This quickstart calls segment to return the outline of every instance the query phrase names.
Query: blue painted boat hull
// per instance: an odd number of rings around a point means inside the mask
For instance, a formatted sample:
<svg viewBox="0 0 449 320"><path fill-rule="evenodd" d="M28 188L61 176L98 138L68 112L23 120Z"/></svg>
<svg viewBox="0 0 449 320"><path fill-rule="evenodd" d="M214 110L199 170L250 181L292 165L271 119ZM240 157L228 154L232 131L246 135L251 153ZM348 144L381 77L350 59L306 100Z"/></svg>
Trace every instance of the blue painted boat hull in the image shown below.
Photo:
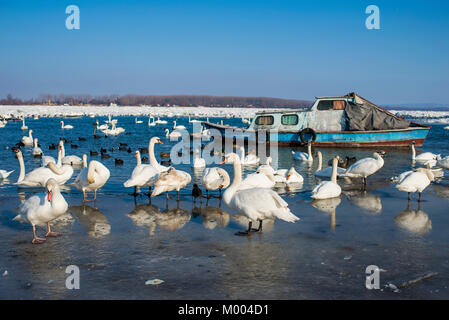
<svg viewBox="0 0 449 320"><path fill-rule="evenodd" d="M319 147L338 147L349 148L372 147L409 147L413 140L416 146L422 146L431 127L422 125L422 126L411 127L404 129L383 130L369 131L351 131L329 132L316 132L316 139L313 144ZM299 132L267 132L266 140L270 143L276 143L280 146L293 146L304 145L301 141ZM205 123L206 128L211 128L219 130L223 137L225 134L225 130L231 127L210 123ZM233 137L225 137L231 139Z"/></svg>

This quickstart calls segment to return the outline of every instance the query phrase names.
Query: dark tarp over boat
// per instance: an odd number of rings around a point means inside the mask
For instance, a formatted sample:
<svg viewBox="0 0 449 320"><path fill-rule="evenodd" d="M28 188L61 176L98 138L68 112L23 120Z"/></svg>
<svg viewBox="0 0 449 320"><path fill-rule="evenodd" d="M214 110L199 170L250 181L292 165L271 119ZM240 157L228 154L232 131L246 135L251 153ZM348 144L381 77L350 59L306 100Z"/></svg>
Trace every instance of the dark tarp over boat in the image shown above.
<svg viewBox="0 0 449 320"><path fill-rule="evenodd" d="M347 130L352 131L363 131L382 130L401 129L405 129L410 126L410 122L402 118L397 116L353 93L348 94L348 96L354 98L352 103L348 101L345 109L346 115L346 122Z"/></svg>

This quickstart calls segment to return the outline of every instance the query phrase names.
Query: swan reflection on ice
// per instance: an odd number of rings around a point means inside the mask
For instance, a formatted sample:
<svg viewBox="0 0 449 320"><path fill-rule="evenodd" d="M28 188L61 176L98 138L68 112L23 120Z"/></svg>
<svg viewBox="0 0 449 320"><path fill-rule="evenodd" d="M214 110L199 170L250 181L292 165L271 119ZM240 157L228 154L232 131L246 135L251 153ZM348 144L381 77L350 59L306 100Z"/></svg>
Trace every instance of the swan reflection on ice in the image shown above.
<svg viewBox="0 0 449 320"><path fill-rule="evenodd" d="M425 212L421 210L420 204L418 204L418 208L416 210L410 209L408 204L406 209L397 215L394 219L395 223L400 227L409 231L413 233L419 234L423 234L429 232L432 227L432 223L429 217Z"/></svg>
<svg viewBox="0 0 449 320"><path fill-rule="evenodd" d="M351 203L360 208L364 211L368 212L372 214L382 214L382 202L380 197L366 191L353 190L351 191L344 191L343 193Z"/></svg>
<svg viewBox="0 0 449 320"><path fill-rule="evenodd" d="M149 227L149 234L153 236L157 225L164 230L173 231L178 230L185 226L189 222L191 217L189 212L183 209L179 209L179 202L177 202L176 208L168 209L168 200L166 209L162 211L155 206L150 204L144 205L136 205L134 209L126 215L138 226Z"/></svg>
<svg viewBox="0 0 449 320"><path fill-rule="evenodd" d="M105 215L98 209L87 205L80 206L73 206L69 207L69 211L76 216L80 225L87 229L89 235L95 238L99 238L109 234L111 230L111 226Z"/></svg>
<svg viewBox="0 0 449 320"><path fill-rule="evenodd" d="M336 197L334 198L318 200L311 201L311 205L317 209L322 212L328 213L330 216L330 224L331 230L335 230L336 222L336 208L340 205L341 201L341 197Z"/></svg>

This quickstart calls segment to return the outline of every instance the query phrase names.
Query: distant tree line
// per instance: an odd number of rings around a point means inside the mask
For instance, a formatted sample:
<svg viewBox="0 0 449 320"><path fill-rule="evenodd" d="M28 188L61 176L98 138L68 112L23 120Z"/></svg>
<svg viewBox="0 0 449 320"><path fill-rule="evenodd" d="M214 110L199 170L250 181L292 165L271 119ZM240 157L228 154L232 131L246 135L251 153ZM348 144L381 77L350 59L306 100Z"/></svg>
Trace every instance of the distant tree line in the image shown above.
<svg viewBox="0 0 449 320"><path fill-rule="evenodd" d="M312 101L263 97L244 97L222 96L192 95L173 95L169 96L149 95L134 95L130 94L122 96L116 94L100 96L82 95L68 95L62 94L58 95L42 94L36 99L23 100L19 98L15 98L9 93L6 98L0 100L0 105L30 105L45 104L62 105L66 104L73 105L105 105L116 104L120 106L138 106L142 105L161 106L196 106L219 107L246 107L265 108L270 107L293 108L304 108L311 105Z"/></svg>

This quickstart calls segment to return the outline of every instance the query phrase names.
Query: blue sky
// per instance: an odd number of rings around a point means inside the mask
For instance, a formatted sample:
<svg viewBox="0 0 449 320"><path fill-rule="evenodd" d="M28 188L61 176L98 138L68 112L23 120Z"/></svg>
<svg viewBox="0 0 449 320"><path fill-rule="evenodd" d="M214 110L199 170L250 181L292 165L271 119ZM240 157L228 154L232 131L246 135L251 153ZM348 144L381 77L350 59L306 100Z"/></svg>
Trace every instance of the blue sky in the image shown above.
<svg viewBox="0 0 449 320"><path fill-rule="evenodd" d="M140 1L50 0L44 1L0 0L0 97L9 93L23 98L35 97L42 93L91 94L197 94L280 97L285 98L312 99L317 95L339 95L354 91L371 100L382 104L431 102L449 104L448 88L449 84L449 1L285 1L281 0L261 1ZM69 31L65 27L65 7L73 3L80 8L81 29ZM375 3L380 9L381 30L366 30L365 25L365 7Z"/></svg>

